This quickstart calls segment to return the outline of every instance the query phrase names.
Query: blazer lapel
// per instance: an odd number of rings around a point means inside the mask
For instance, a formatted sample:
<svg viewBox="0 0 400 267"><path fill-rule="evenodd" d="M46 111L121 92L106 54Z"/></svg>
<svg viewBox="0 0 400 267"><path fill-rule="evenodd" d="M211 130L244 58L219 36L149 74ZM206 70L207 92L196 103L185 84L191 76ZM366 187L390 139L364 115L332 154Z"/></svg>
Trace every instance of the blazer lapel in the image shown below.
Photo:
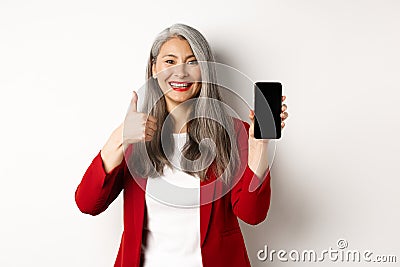
<svg viewBox="0 0 400 267"><path fill-rule="evenodd" d="M202 247L205 240L207 232L214 200L215 182L215 175L214 175L209 171L207 172L211 175L210 179L203 182L202 180L200 183L200 227L201 245Z"/></svg>
<svg viewBox="0 0 400 267"><path fill-rule="evenodd" d="M134 186L133 199L132 197L133 204L132 202L133 209L135 209L136 216L132 217L134 218L135 228L141 231L137 233L141 233L144 226L145 212L146 207L145 202L145 194L147 183L147 179L143 178L136 178L134 179L136 180L131 182L136 183ZM140 236L141 238L141 235L137 235Z"/></svg>

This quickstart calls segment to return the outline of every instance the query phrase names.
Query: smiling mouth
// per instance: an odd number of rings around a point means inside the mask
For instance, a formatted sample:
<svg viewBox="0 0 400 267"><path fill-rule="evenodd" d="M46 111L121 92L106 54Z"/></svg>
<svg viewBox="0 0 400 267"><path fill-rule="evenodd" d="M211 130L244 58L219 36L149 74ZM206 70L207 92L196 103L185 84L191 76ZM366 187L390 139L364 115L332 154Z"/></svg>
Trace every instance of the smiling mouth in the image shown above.
<svg viewBox="0 0 400 267"><path fill-rule="evenodd" d="M175 81L167 83L170 85L173 90L178 91L186 91L190 89L193 84L194 83L186 82L178 82Z"/></svg>

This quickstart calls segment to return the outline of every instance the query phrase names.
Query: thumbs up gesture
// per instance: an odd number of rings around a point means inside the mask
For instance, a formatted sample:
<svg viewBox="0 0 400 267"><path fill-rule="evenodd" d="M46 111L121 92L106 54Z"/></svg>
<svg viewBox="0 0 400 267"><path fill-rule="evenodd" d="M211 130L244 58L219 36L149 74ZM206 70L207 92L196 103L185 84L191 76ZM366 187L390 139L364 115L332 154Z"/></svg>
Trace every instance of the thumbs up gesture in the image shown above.
<svg viewBox="0 0 400 267"><path fill-rule="evenodd" d="M133 93L131 103L124 124L124 128L125 128L124 132L125 134L123 142L126 143L134 143L142 141L151 141L157 129L157 120L154 116L143 113L137 111L137 102L138 98L137 94L134 90Z"/></svg>
<svg viewBox="0 0 400 267"><path fill-rule="evenodd" d="M157 129L157 119L153 116L143 113L137 111L137 103L138 97L136 92L133 92L131 103L124 123L122 123L119 127L115 129L101 150L101 155L103 162L104 168L107 173L120 164L123 158L123 144L130 144L142 141L151 141Z"/></svg>

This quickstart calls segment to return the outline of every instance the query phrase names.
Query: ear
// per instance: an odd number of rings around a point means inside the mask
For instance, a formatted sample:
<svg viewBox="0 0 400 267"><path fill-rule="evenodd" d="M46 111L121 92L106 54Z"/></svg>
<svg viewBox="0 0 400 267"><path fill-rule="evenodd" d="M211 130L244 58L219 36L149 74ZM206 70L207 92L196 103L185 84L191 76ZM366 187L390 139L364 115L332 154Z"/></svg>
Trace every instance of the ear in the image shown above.
<svg viewBox="0 0 400 267"><path fill-rule="evenodd" d="M152 75L155 80L157 78L156 73L156 69L155 65L156 65L154 61L152 64Z"/></svg>

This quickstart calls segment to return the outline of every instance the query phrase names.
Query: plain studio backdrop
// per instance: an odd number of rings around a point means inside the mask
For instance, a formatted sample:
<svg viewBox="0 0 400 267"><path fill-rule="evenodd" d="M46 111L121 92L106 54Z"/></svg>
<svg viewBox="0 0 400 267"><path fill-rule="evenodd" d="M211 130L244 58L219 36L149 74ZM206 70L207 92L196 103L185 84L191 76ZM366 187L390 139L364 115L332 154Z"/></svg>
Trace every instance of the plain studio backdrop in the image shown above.
<svg viewBox="0 0 400 267"><path fill-rule="evenodd" d="M122 199L121 195L102 215L94 217L80 213L74 201L74 192L90 162L102 147L112 132L124 119L131 97L132 90L137 90L145 82L145 68L151 44L157 34L166 27L178 22L194 26L207 37L219 61L238 69L254 80L279 80L283 82L289 114L282 138L277 144L276 156L272 169L272 203L267 219L256 227L241 223L252 266L310 266L308 262L259 261L256 252L268 246L268 250L314 250L318 252L336 247L340 237L348 241L348 248L361 251L370 250L376 255L396 255L400 261L399 228L400 183L398 171L400 124L397 105L400 98L400 51L400 3L396 1L298 1L294 0L280 1L79 1L13 1L1 0L0 5L0 53L1 175L0 266L113 266L122 233ZM326 260L318 265L350 266L358 264ZM252 96L252 88L243 88L239 94L249 100Z"/></svg>

